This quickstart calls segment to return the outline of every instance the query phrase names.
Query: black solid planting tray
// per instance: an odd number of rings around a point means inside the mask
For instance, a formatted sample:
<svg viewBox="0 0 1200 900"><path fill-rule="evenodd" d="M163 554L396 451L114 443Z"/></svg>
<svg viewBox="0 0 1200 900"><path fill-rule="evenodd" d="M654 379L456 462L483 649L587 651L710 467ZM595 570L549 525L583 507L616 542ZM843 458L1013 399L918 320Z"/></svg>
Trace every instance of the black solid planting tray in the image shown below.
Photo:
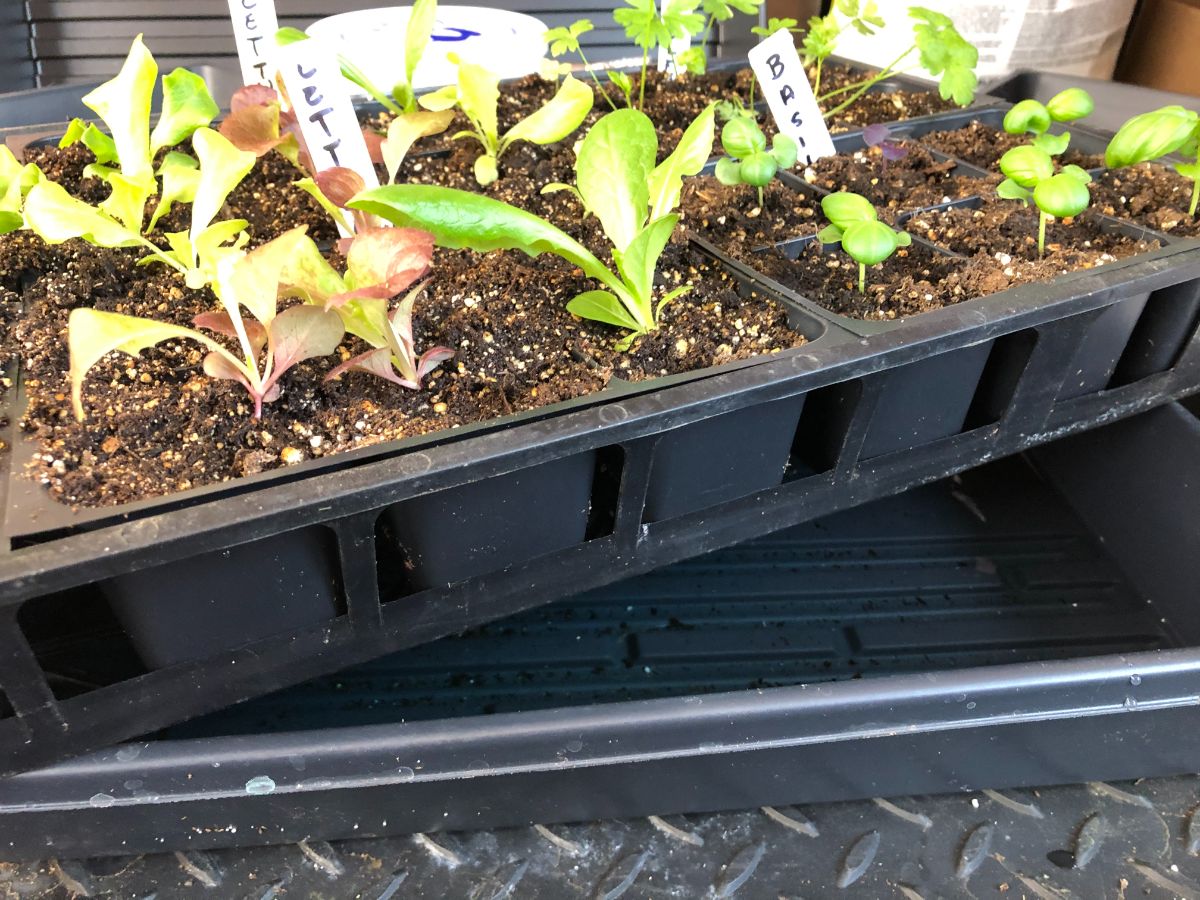
<svg viewBox="0 0 1200 900"><path fill-rule="evenodd" d="M11 545L0 550L0 690L9 703L0 722L0 770L13 771L107 744L407 646L412 646L587 588L854 505L1170 401L1200 386L1200 352L1194 339L1200 302L1200 249L1182 241L1141 256L881 326L834 317L801 298L787 299L811 343L790 351L617 396L600 396L523 419L381 448L373 458L336 457L314 478L294 470L279 478L147 503L134 517L72 532L48 513L30 529L28 514L6 517ZM55 622L118 616L138 653L100 678L80 677L53 652ZM15 470L0 483L0 493L22 480L19 451L0 460ZM742 270L743 284L771 293L774 288L751 270Z"/></svg>
<svg viewBox="0 0 1200 900"><path fill-rule="evenodd" d="M1178 406L1170 406L895 496L583 594L249 702L139 741L0 781L0 845L9 859L120 854L574 821L883 796L1142 777L1193 771L1200 746L1200 631L1193 604L1200 571L1200 419ZM92 621L61 632L56 652L84 679L112 662L120 631Z"/></svg>

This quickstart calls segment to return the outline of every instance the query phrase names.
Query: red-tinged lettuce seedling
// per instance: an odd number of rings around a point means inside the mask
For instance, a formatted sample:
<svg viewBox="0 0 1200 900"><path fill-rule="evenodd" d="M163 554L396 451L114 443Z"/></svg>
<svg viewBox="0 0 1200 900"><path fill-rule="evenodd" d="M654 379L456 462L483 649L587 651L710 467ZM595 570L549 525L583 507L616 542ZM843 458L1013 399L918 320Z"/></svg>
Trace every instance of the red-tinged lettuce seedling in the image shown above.
<svg viewBox="0 0 1200 900"><path fill-rule="evenodd" d="M1063 154L1069 145L1070 137L1069 131L1058 135L1049 134L1048 130L1052 123L1074 121L1090 115L1094 109L1094 101L1088 92L1080 88L1074 87L1059 92L1044 105L1037 100L1027 99L1015 104L1006 114L1003 121L1003 129L1010 134L1031 133L1035 135L1031 145L1053 156Z"/></svg>
<svg viewBox="0 0 1200 900"><path fill-rule="evenodd" d="M1123 124L1106 148L1105 163L1110 168L1121 168L1160 159L1170 154L1177 153L1195 160L1174 163L1173 167L1181 175L1193 182L1192 192L1188 214L1195 217L1200 199L1200 114L1177 104L1135 116Z"/></svg>
<svg viewBox="0 0 1200 900"><path fill-rule="evenodd" d="M431 232L440 246L487 252L503 249L518 249L533 257L549 251L573 264L604 287L584 292L570 301L567 308L577 315L630 331L620 344L627 348L635 337L656 329L664 306L690 289L688 284L657 296L654 281L658 262L679 220L673 212L679 202L683 178L701 171L711 152L714 134L715 106L710 105L686 130L674 152L656 167L657 135L649 118L637 110L623 109L603 116L581 141L577 154L575 191L599 221L611 245L617 272L613 272L583 245L547 221L511 205L473 193L429 185L406 184L385 186L364 192L348 204L398 224Z"/></svg>
<svg viewBox="0 0 1200 900"><path fill-rule="evenodd" d="M495 74L480 66L459 61L457 82L418 98L420 105L429 111L440 112L459 108L470 122L471 128L453 135L453 139L470 138L480 143L484 152L474 163L474 175L481 186L489 185L497 179L499 159L513 143L519 140L544 145L561 141L578 128L591 110L594 100L593 90L586 84L569 75L564 79L554 97L529 116L516 124L501 136L498 130L499 79Z"/></svg>
<svg viewBox="0 0 1200 900"><path fill-rule="evenodd" d="M200 331L168 323L88 308L73 309L68 320L72 401L76 419L83 420L82 384L88 371L112 350L134 355L147 348L167 341L187 339L196 341L209 350L203 361L204 372L211 377L235 381L245 388L253 402L255 419L261 417L263 403L278 398L280 377L302 360L333 354L345 333L339 315L316 306L300 304L278 312L277 305L287 268L310 241L301 226L242 256L222 260L215 288L224 311L201 314L194 319L195 326L235 340L241 355Z"/></svg>
<svg viewBox="0 0 1200 900"><path fill-rule="evenodd" d="M881 170L886 171L887 163L901 160L908 155L908 149L903 142L894 139L890 128L883 124L871 124L864 129L862 135L864 143L868 148L879 147L881 155Z"/></svg>
<svg viewBox="0 0 1200 900"><path fill-rule="evenodd" d="M120 204L95 207L69 195L59 184L43 180L29 189L24 208L26 226L51 245L78 237L102 247L143 247L151 252L145 261L160 261L183 274L188 286L195 289L214 281L219 262L247 243L245 219L215 221L229 194L252 169L257 157L252 153L240 151L213 129L199 128L191 137L199 163L183 154L168 154L162 165L163 189L153 221L176 199L191 203L191 226L188 232L166 233L167 250L143 237L138 215L121 216ZM114 196L127 181L120 178L114 181Z"/></svg>
<svg viewBox="0 0 1200 900"><path fill-rule="evenodd" d="M764 205L764 189L781 169L786 170L795 165L798 157L798 148L794 138L778 133L774 136L771 149L767 150L766 138L752 113L734 116L722 128L721 143L726 155L716 163L715 176L722 184L730 186L741 184L753 185L757 190L758 204L760 208Z"/></svg>
<svg viewBox="0 0 1200 900"><path fill-rule="evenodd" d="M101 179L111 186L111 194L101 205L101 209L131 231L142 232L146 202L159 191L153 162L161 150L174 147L210 123L220 111L200 75L178 68L162 78L163 101L161 115L152 130L149 124L152 100L159 67L139 36L134 41L118 75L81 98L83 103L98 114L108 128L108 134L76 120L70 125L59 146L81 141L96 154L97 161L85 169L85 175ZM174 152L166 156L157 174L166 181L171 180L174 196L168 199L166 190L152 221L156 221L174 201L191 202L187 189L193 182L180 172L187 167L185 154Z"/></svg>
<svg viewBox="0 0 1200 900"><path fill-rule="evenodd" d="M0 234L7 233L24 227L23 205L28 192L44 177L39 168L33 164L22 165L7 147L0 143Z"/></svg>
<svg viewBox="0 0 1200 900"><path fill-rule="evenodd" d="M840 192L822 198L822 210L831 223L818 233L817 238L822 244L840 243L842 249L859 265L858 285L860 293L865 293L865 268L883 262L899 248L911 246L911 237L907 232L894 230L878 220L876 211L870 202L859 194Z"/></svg>
<svg viewBox="0 0 1200 900"><path fill-rule="evenodd" d="M265 85L246 85L235 91L230 102L230 113L221 123L219 130L237 149L253 153L260 158L275 149L296 166L301 167L300 157L302 142L294 112L282 110L280 96L272 87Z"/></svg>
<svg viewBox="0 0 1200 900"><path fill-rule="evenodd" d="M1081 214L1090 203L1090 192L1087 186L1091 181L1091 175L1076 165L1066 165L1055 175L1054 159L1044 150L1032 145L1023 145L1007 151L1000 159L999 165L1006 178L997 188L997 193L1001 198L1018 200L1027 206L1031 199L1039 211L1038 246L1039 256L1044 255L1046 223L1056 217L1072 217Z"/></svg>

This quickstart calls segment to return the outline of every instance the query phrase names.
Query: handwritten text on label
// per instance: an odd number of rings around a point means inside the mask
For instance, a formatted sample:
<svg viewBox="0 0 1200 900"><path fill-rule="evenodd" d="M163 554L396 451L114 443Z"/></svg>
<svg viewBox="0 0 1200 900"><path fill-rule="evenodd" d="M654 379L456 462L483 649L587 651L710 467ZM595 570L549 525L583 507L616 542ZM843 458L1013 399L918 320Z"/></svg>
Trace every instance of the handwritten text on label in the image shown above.
<svg viewBox="0 0 1200 900"><path fill-rule="evenodd" d="M273 86L268 69L269 62L268 57L273 46L275 32L279 29L274 0L228 0L229 8L243 81L245 85L260 84Z"/></svg>
<svg viewBox="0 0 1200 900"><path fill-rule="evenodd" d="M798 146L800 163L807 164L819 158L835 155L835 151L832 140L793 42L793 35L785 29L767 38L749 51L748 59L762 90L779 131L794 138Z"/></svg>

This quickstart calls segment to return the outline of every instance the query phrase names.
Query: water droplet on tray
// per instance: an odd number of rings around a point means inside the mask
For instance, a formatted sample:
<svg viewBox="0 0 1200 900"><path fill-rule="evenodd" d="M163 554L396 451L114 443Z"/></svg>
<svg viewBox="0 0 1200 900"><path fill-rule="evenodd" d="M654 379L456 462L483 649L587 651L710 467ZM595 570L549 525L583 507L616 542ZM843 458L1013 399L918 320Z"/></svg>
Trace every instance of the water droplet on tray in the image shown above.
<svg viewBox="0 0 1200 900"><path fill-rule="evenodd" d="M245 789L246 793L253 795L264 795L273 793L276 788L276 784L272 778L268 776L258 776L246 782Z"/></svg>

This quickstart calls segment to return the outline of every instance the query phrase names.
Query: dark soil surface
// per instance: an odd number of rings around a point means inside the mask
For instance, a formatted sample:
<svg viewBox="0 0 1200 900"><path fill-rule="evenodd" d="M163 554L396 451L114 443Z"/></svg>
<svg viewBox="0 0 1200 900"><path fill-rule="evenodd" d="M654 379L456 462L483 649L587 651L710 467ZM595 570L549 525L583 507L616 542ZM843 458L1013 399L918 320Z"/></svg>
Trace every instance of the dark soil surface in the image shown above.
<svg viewBox="0 0 1200 900"><path fill-rule="evenodd" d="M1032 135L1013 135L978 121L973 121L967 126L960 129L931 132L916 139L921 143L991 172L999 172L998 161L1008 150L1031 141ZM1068 150L1057 159L1063 165L1074 164L1086 169L1096 169L1104 166L1103 154L1085 154L1068 145Z"/></svg>
<svg viewBox="0 0 1200 900"><path fill-rule="evenodd" d="M900 160L885 163L878 148L871 148L818 160L803 170L802 177L809 183L831 192L846 190L863 195L873 203L882 218L892 222L898 213L992 191L999 179L987 183L957 171L954 160L939 159L919 144L907 143L909 153Z"/></svg>
<svg viewBox="0 0 1200 900"><path fill-rule="evenodd" d="M708 240L722 250L737 258L748 260L756 248L816 232L820 212L814 198L795 189L776 178L764 188L764 204L760 208L756 189L748 185L724 186L713 176L699 176L685 181L681 202L682 224Z"/></svg>
<svg viewBox="0 0 1200 900"><path fill-rule="evenodd" d="M1200 235L1200 216L1188 215L1193 183L1166 166L1148 163L1127 168L1104 172L1092 185L1094 208L1106 214L1128 219L1136 223L1161 232L1182 237L1194 237Z"/></svg>
<svg viewBox="0 0 1200 900"><path fill-rule="evenodd" d="M963 207L919 214L907 223L907 230L961 255L989 254L1002 259L1009 257L1030 261L1038 260L1037 234L1038 224L1036 207L1023 207L1019 202L988 198L979 209ZM1136 241L1126 237L1104 232L1086 214L1077 220L1056 220L1046 225L1045 255L1072 269L1089 267L1097 262L1104 262L1146 252L1157 246L1156 242Z"/></svg>

